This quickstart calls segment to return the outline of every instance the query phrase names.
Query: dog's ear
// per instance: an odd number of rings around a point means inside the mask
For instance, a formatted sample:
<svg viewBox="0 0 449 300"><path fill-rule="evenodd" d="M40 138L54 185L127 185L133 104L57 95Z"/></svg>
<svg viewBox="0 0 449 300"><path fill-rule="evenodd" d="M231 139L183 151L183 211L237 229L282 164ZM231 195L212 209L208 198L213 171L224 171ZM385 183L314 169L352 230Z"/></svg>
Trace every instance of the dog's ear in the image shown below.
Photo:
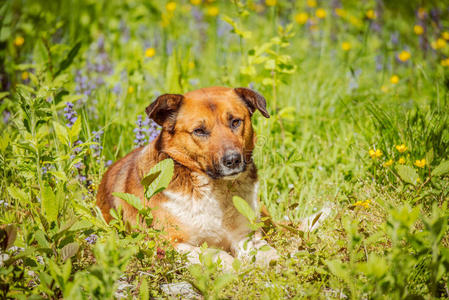
<svg viewBox="0 0 449 300"><path fill-rule="evenodd" d="M241 87L239 88L235 88L234 90L237 95L244 101L248 108L251 116L255 111L257 109L261 112L264 117L269 118L270 116L266 108L266 101L264 97L258 93L250 89Z"/></svg>
<svg viewBox="0 0 449 300"><path fill-rule="evenodd" d="M180 106L185 96L178 94L165 94L160 96L145 109L146 112L149 118L153 120L162 127L167 120L171 123L167 126L169 129L173 127L175 120L176 113Z"/></svg>

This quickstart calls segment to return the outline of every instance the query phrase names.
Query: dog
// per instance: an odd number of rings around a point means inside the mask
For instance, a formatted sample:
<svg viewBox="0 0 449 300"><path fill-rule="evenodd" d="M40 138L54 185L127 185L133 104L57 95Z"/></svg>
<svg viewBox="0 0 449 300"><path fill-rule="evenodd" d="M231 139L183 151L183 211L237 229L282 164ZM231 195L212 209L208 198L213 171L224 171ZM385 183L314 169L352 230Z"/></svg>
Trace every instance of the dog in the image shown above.
<svg viewBox="0 0 449 300"><path fill-rule="evenodd" d="M153 227L161 230L178 252L186 253L189 260L193 263L199 262L200 246L204 243L218 250L213 254L225 264L231 265L234 257L242 259L252 258L255 252L256 262L265 264L278 259L277 251L268 245L259 232L249 237L252 231L246 218L237 211L233 204L232 198L236 195L245 200L257 214L259 210L257 170L252 160L252 154L256 139L250 118L257 109L264 117L269 118L265 98L257 92L247 88L208 87L182 94L165 94L160 96L146 108L147 116L161 126L161 132L152 143L136 149L112 165L104 175L98 189L97 204L107 222L111 220L110 210L121 206L124 220L132 224L137 224L139 219L137 210L126 202L114 196L112 192L123 192L137 195L144 204L152 209ZM170 157L174 162L174 174L168 187L148 200L144 196L144 188L141 183L142 178L157 162ZM262 247L264 251L256 251Z"/></svg>

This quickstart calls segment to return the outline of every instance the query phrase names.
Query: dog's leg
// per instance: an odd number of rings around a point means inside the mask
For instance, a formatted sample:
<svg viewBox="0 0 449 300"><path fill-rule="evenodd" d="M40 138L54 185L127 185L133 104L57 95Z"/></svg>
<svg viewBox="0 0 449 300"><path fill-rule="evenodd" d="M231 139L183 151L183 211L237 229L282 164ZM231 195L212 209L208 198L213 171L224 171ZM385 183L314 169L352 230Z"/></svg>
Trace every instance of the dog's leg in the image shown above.
<svg viewBox="0 0 449 300"><path fill-rule="evenodd" d="M231 255L224 251L218 249L210 248L207 249L203 252L201 248L185 243L180 243L175 246L175 248L178 252L182 254L186 254L189 264L200 264L200 260L199 257L200 253L206 254L211 254L213 257L213 261L216 262L220 259L222 263L223 268L228 271L232 269L232 264L234 259Z"/></svg>
<svg viewBox="0 0 449 300"><path fill-rule="evenodd" d="M256 263L263 266L268 266L272 262L276 261L280 258L277 252L273 247L269 246L267 242L263 240L260 232L256 232L253 236L249 238L245 238L239 241L236 245L231 248L236 257L243 260L249 261L254 254Z"/></svg>

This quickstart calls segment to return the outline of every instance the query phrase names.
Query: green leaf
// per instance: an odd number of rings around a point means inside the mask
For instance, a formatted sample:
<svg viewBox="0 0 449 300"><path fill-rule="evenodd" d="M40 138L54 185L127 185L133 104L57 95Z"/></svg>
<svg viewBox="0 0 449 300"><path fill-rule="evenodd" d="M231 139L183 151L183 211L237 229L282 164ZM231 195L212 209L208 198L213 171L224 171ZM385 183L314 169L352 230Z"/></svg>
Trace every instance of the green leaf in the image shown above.
<svg viewBox="0 0 449 300"><path fill-rule="evenodd" d="M250 206L245 200L238 196L235 196L232 198L233 202L233 203L236 209L252 223L256 221L256 214L252 208Z"/></svg>
<svg viewBox="0 0 449 300"><path fill-rule="evenodd" d="M28 198L28 196L25 192L14 186L8 186L7 189L10 196L16 200L27 202Z"/></svg>
<svg viewBox="0 0 449 300"><path fill-rule="evenodd" d="M398 174L403 181L410 184L415 185L417 184L417 181L419 177L415 169L412 167L404 165L397 165L396 168Z"/></svg>
<svg viewBox="0 0 449 300"><path fill-rule="evenodd" d="M54 76L55 77L56 77L63 71L68 67L70 66L70 65L73 61L79 51L81 47L81 42L79 42L75 44L75 45L69 52L65 59L61 62L57 71Z"/></svg>
<svg viewBox="0 0 449 300"><path fill-rule="evenodd" d="M72 141L77 138L81 130L81 116L80 116L76 119L75 123L72 126L69 133L70 137L71 142Z"/></svg>
<svg viewBox="0 0 449 300"><path fill-rule="evenodd" d="M61 253L63 261L67 260L67 259L72 257L78 252L79 248L79 244L75 242L73 242L66 245L61 249Z"/></svg>
<svg viewBox="0 0 449 300"><path fill-rule="evenodd" d="M154 178L148 186L145 186L146 190L145 193L145 197L150 200L155 194L165 189L170 183L173 176L174 168L174 163L172 159L165 159L160 162L153 167L151 169L141 182L149 182L154 176L154 174L160 174L155 178Z"/></svg>
<svg viewBox="0 0 449 300"><path fill-rule="evenodd" d="M41 208L43 212L44 215L49 223L56 220L58 216L58 206L56 202L56 198L55 195L49 186L45 185L42 189L41 193L42 195L41 204Z"/></svg>
<svg viewBox="0 0 449 300"><path fill-rule="evenodd" d="M448 173L449 173L449 161L442 161L431 173L432 176L442 176Z"/></svg>
<svg viewBox="0 0 449 300"><path fill-rule="evenodd" d="M150 299L149 294L148 282L147 281L144 277L141 282L140 288L139 291L139 295L141 300L145 300Z"/></svg>
<svg viewBox="0 0 449 300"><path fill-rule="evenodd" d="M69 135L68 131L66 127L56 122L53 122L53 128L54 126L56 136L61 143L65 145L68 145L69 143Z"/></svg>
<svg viewBox="0 0 449 300"><path fill-rule="evenodd" d="M138 210L142 210L144 207L140 198L132 194L119 192L115 192L111 194L125 201L132 206Z"/></svg>
<svg viewBox="0 0 449 300"><path fill-rule="evenodd" d="M47 240L43 231L39 229L35 232L34 237L40 247L47 248L49 248L49 245Z"/></svg>
<svg viewBox="0 0 449 300"><path fill-rule="evenodd" d="M0 151L3 152L5 151L8 146L10 142L10 137L7 131L4 131L3 134L0 139Z"/></svg>

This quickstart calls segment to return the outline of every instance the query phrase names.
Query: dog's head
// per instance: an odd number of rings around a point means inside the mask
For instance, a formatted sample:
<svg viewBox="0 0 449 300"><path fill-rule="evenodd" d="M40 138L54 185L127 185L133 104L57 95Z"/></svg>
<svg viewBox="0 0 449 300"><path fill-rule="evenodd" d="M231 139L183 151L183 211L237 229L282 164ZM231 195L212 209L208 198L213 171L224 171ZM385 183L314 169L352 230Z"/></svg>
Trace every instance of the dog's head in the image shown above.
<svg viewBox="0 0 449 300"><path fill-rule="evenodd" d="M236 88L212 87L189 92L184 95L174 94L167 94L159 96L146 110L149 117L162 126L162 131L156 142L156 148L160 151L165 153L181 164L193 170L203 172L215 179L222 178L232 178L245 170L247 164L250 163L255 139L251 122L251 117L257 108L266 118L270 118L266 108L266 101L263 96L247 88Z"/></svg>

